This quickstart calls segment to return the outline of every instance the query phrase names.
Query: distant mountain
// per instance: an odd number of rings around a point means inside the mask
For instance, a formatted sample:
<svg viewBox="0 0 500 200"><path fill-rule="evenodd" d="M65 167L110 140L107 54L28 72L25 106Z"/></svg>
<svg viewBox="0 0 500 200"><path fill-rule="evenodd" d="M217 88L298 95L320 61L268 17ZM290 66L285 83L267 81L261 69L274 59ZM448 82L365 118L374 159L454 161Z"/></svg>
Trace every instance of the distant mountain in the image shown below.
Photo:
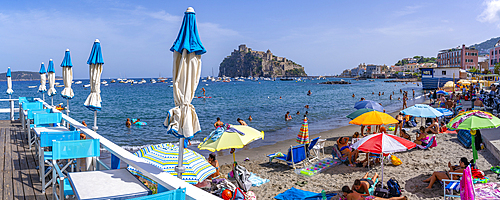
<svg viewBox="0 0 500 200"><path fill-rule="evenodd" d="M481 43L472 45L469 47L475 47L480 52L477 54L481 55L485 55L489 54L489 49L493 48L496 43L500 40L500 37L495 37L497 38L492 38Z"/></svg>
<svg viewBox="0 0 500 200"><path fill-rule="evenodd" d="M12 71L11 74L12 80L15 81L23 81L36 80L40 80L40 73L38 72L20 71ZM0 73L0 81L6 81L6 73ZM60 80L61 78L60 76L56 76L56 80Z"/></svg>

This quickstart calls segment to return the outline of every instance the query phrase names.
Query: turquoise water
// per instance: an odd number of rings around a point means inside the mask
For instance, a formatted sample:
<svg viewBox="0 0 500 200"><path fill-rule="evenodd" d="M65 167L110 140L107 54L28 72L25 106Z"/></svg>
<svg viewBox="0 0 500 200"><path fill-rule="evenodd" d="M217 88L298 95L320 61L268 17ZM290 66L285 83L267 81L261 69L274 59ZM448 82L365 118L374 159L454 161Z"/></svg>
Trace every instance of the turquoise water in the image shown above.
<svg viewBox="0 0 500 200"><path fill-rule="evenodd" d="M318 84L320 80L308 80L304 82L286 81L253 81L247 80L243 82L200 82L196 96L202 96L201 87L206 88L206 95L213 97L209 99L193 99L193 104L199 116L202 132L194 137L194 141L200 141L214 129L213 124L219 116L224 123L237 124L236 118L242 118L251 126L266 133L265 140L251 143L248 148L264 145L273 144L278 141L297 137L303 115L308 110L309 126L310 134L318 133L322 131L348 125L348 119L344 117L354 111L353 105L362 97L382 103L388 113L402 108L402 102L396 99L402 96L400 89L409 91L410 104L416 103L412 99L412 89L415 89L416 98L422 94L421 85L398 83L386 83L381 80L369 81L365 80L359 81L351 80L352 85L328 85ZM127 84L111 83L107 79L109 86L101 86L102 101L102 111L98 112L98 118L97 123L99 128L97 132L120 146L133 149L147 145L179 141L172 136L166 134L166 130L163 126L167 111L174 106L171 87L164 83ZM77 85L73 84L75 96L70 102L70 116L78 121L85 120L90 128L93 124L93 113L82 105L90 92L90 88L84 88L83 85L88 84L88 80L82 80L83 84ZM22 96L42 97L37 88L28 88L28 86L38 86L40 81L13 81L13 88L14 92L13 99ZM139 118L148 124L144 126L133 126L129 129L125 125L126 118ZM59 95L64 87L57 87L58 94L54 98L54 105L60 103L66 104L66 100ZM293 118L291 121L284 121L284 115L289 110ZM0 91L6 91L6 81L0 84ZM0 102L0 107L8 108L7 102ZM8 119L8 114L0 114L1 119ZM389 100L389 95L394 92L393 101ZM246 119L251 115L254 120L250 122ZM312 92L311 96L306 95L308 90ZM50 98L46 96L46 100L50 105ZM310 105L309 109L305 109L304 105ZM386 94L378 96L379 91ZM9 98L4 92L3 98ZM301 115L296 115L296 111L300 111ZM353 92L357 97L352 98Z"/></svg>

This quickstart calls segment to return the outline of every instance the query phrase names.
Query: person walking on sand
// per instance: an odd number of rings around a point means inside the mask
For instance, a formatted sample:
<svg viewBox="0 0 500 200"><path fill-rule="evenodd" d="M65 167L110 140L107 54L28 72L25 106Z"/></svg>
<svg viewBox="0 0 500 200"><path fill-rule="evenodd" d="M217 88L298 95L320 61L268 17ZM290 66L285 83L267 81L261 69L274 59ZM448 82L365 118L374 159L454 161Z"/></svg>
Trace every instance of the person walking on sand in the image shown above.
<svg viewBox="0 0 500 200"><path fill-rule="evenodd" d="M403 109L407 108L407 97L405 94L403 97Z"/></svg>

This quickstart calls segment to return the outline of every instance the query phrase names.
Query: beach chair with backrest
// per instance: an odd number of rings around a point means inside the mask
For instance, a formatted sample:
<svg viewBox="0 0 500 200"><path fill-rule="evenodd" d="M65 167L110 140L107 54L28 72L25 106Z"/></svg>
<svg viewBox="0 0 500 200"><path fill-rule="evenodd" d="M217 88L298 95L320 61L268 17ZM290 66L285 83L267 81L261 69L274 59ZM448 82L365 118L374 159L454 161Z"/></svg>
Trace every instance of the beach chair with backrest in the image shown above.
<svg viewBox="0 0 500 200"><path fill-rule="evenodd" d="M436 137L437 136L432 136L428 142L427 145L424 146L422 145L417 144L416 146L420 149L426 150L427 149L437 146Z"/></svg>
<svg viewBox="0 0 500 200"><path fill-rule="evenodd" d="M319 139L315 146L314 145L313 150L318 156L320 152L320 149L322 153L324 156L324 148L326 141L326 139Z"/></svg>
<svg viewBox="0 0 500 200"><path fill-rule="evenodd" d="M303 145L292 146L288 149L288 153L286 155L275 157L272 159L271 157L275 154L271 154L267 156L269 157L271 163L271 160L276 160L284 162L290 166L291 164L295 170L296 169L295 165L302 163L305 165L305 162L302 162L307 159L306 156L306 148L304 144L301 144Z"/></svg>
<svg viewBox="0 0 500 200"><path fill-rule="evenodd" d="M308 145L306 145L308 149L307 149L309 153L308 156L308 161L311 162L317 159L319 159L319 155L316 151L312 151L314 147L315 146L316 146L321 136L318 137L312 140L311 141ZM312 155L311 151L314 152L315 155Z"/></svg>
<svg viewBox="0 0 500 200"><path fill-rule="evenodd" d="M336 158L344 163L348 162L348 155L346 156L342 156L342 154L339 149L337 145L338 144L334 144L333 151L332 149L332 154L333 158Z"/></svg>
<svg viewBox="0 0 500 200"><path fill-rule="evenodd" d="M34 134L32 136L31 131L32 128L41 127L50 127L59 124L62 120L62 115L60 112L54 113L47 113L43 111L38 111L33 113L33 124L30 125L28 129L28 137L30 149L31 149L31 145L32 145L37 142L37 139L38 135Z"/></svg>
<svg viewBox="0 0 500 200"><path fill-rule="evenodd" d="M60 132L42 132L40 135L40 145L38 154L39 156L39 166L40 176L42 184L42 193L44 193L46 188L52 184L53 179L52 179L46 183L45 182L46 177L51 173L46 173L45 166L46 164L50 168L52 168L52 159L53 151L48 151L50 150L45 151L45 148L49 148L53 146L53 141L65 141L78 140L80 139L80 135L79 131L62 131ZM66 170L70 163L69 163L62 167L62 171Z"/></svg>
<svg viewBox="0 0 500 200"><path fill-rule="evenodd" d="M52 148L53 152L52 157L53 157L52 162L52 172L53 180L58 180L52 182L53 194L54 199L64 199L68 195L74 195L70 182L67 177L57 163L56 160L63 159L70 159L69 163L74 163L75 159L82 158L93 157L94 162L100 155L100 144L99 139L90 139L86 140L60 141L54 141ZM57 185L59 185L59 194L57 191Z"/></svg>
<svg viewBox="0 0 500 200"><path fill-rule="evenodd" d="M456 195L453 193L459 193L460 191L460 181L461 179L456 180L444 179L440 181L441 185L443 185L444 197L445 200L447 199L460 198L460 195ZM458 175L462 176L464 174L462 173L452 172L448 172L450 177L451 177L454 175Z"/></svg>

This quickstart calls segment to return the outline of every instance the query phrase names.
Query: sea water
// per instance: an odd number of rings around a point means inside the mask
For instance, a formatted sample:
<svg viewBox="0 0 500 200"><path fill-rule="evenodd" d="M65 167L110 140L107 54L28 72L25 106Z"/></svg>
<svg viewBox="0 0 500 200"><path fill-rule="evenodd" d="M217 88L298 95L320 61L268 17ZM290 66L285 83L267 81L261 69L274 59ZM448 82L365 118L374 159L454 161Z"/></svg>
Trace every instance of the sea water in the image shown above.
<svg viewBox="0 0 500 200"><path fill-rule="evenodd" d="M409 100L408 104L422 102L422 87L412 83L389 83L382 80L369 81L365 80L356 81L348 79L352 84L346 85L327 85L318 83L337 79L327 80L281 81L255 81L247 80L243 82L235 81L227 83L223 82L200 82L195 96L203 96L201 89L205 87L207 99L195 98L192 102L198 115L202 131L194 137L193 144L202 141L214 128L213 124L219 116L224 123L237 124L236 118L241 118L250 126L265 132L265 140L259 140L250 144L247 148L273 144L280 141L297 137L305 112L308 111L309 127L310 134L348 125L349 118L344 117L355 110L353 106L361 97L381 103L388 114L402 108L402 101L397 101L398 97L403 98L399 90L408 91ZM97 112L97 119L98 133L120 146L132 151L145 146L168 142L177 143L178 139L166 133L163 123L167 115L167 111L174 107L173 94L170 79L165 83L152 83L136 84L111 83L108 78L108 86L101 86L102 110ZM86 108L83 104L90 92L90 88L82 85L89 84L89 80L82 80L82 84L72 85L75 95L70 101L70 116L78 121L85 120L89 127L93 126L94 113ZM28 88L28 86L38 86L40 81L13 81L13 99L21 96L42 98L42 94L37 92L39 88ZM143 126L133 125L128 129L125 125L126 118L139 118L148 124ZM64 87L55 87L58 93L53 97L54 105L62 103L66 106L66 99L62 98L60 94ZM285 115L288 110L293 119L285 122ZM0 91L6 91L7 84L4 82L0 84ZM0 107L7 108L8 102L0 102ZM52 99L45 94L45 101L50 104ZM1 119L8 119L8 114L0 114ZM413 99L412 89L415 89L415 99ZM388 98L394 91L393 100ZM312 95L307 95L308 90L312 90ZM59 84L63 86L63 81L58 79ZM9 98L4 92L2 98ZM247 120L251 114L253 121ZM195 149L197 144L189 147ZM305 105L309 105L309 109L305 109ZM379 96L378 92L385 93Z"/></svg>

